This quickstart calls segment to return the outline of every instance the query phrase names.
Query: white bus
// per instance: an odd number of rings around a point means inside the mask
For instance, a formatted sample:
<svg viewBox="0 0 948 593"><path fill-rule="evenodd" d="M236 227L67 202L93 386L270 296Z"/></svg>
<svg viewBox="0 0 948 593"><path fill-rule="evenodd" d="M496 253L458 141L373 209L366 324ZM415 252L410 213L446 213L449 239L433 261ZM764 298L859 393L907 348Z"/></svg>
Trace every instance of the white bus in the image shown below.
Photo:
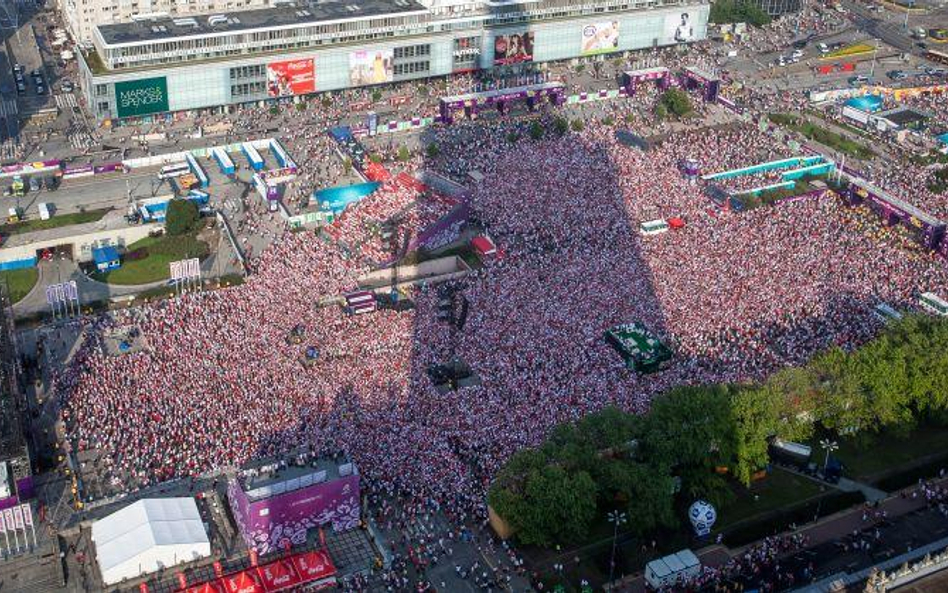
<svg viewBox="0 0 948 593"><path fill-rule="evenodd" d="M937 315L944 316L948 316L948 302L931 292L924 292L919 297L919 305L925 309Z"/></svg>
<svg viewBox="0 0 948 593"><path fill-rule="evenodd" d="M158 178L163 180L166 179L175 178L190 173L190 166L185 162L182 162L163 166L158 173Z"/></svg>

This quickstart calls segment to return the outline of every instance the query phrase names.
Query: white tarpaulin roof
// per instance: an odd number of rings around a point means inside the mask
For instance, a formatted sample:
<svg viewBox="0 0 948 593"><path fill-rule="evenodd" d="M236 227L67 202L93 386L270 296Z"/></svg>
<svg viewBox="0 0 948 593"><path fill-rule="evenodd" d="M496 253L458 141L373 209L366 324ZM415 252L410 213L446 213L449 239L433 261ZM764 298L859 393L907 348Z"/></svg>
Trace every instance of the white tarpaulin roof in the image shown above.
<svg viewBox="0 0 948 593"><path fill-rule="evenodd" d="M104 584L112 584L164 568L210 556L210 543L195 502L192 498L156 498L140 500L94 523L92 527L92 538L96 547L97 559Z"/></svg>

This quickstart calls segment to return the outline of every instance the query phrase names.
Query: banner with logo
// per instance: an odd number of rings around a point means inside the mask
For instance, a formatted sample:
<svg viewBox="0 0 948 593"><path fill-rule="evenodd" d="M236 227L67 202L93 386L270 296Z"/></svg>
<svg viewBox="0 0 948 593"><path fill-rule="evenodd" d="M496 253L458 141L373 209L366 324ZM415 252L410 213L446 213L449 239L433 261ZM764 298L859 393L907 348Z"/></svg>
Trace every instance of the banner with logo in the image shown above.
<svg viewBox="0 0 948 593"><path fill-rule="evenodd" d="M315 80L315 67L313 58L275 62L267 64L267 88L268 96L272 97L293 96L314 93L316 89Z"/></svg>
<svg viewBox="0 0 948 593"><path fill-rule="evenodd" d="M526 32L501 35L496 36L494 40L494 65L505 65L533 61L534 41L534 32Z"/></svg>
<svg viewBox="0 0 948 593"><path fill-rule="evenodd" d="M666 17L664 27L664 35L667 42L672 42L683 43L693 41L696 37L696 30L698 14L687 11L679 12Z"/></svg>
<svg viewBox="0 0 948 593"><path fill-rule="evenodd" d="M350 83L354 86L370 85L391 82L394 76L394 70L393 49L378 49L367 51L359 51L350 53L349 59L350 73Z"/></svg>
<svg viewBox="0 0 948 593"><path fill-rule="evenodd" d="M167 80L164 76L152 78L119 82L115 84L117 114L119 118L140 116L169 111Z"/></svg>
<svg viewBox="0 0 948 593"><path fill-rule="evenodd" d="M582 38L581 55L587 56L592 55L616 52L619 46L619 21L609 21L587 25L583 27Z"/></svg>

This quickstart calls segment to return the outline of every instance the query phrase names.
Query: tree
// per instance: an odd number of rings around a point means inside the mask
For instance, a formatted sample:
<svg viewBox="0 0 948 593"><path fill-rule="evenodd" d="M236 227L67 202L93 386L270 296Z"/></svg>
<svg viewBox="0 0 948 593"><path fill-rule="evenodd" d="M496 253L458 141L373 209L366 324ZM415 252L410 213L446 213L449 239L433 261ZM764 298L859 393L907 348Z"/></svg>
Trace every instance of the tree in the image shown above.
<svg viewBox="0 0 948 593"><path fill-rule="evenodd" d="M440 153L440 149L437 143L431 142L433 143L428 144L426 151L427 155L429 159L433 159L437 157Z"/></svg>
<svg viewBox="0 0 948 593"><path fill-rule="evenodd" d="M734 427L735 457L732 472L736 479L746 486L750 485L752 474L766 466L769 460L768 449L768 438L777 433L779 428L780 412L783 401L782 393L766 387L742 386L733 391L729 403Z"/></svg>
<svg viewBox="0 0 948 593"><path fill-rule="evenodd" d="M541 124L537 121L533 121L530 125L529 129L529 133L530 137L534 140L540 140L544 134L544 130Z"/></svg>
<svg viewBox="0 0 948 593"><path fill-rule="evenodd" d="M383 96L381 91L377 89L373 89L371 97L373 102L377 102L381 101Z"/></svg>
<svg viewBox="0 0 948 593"><path fill-rule="evenodd" d="M664 104L660 103L655 106L654 113L656 118L659 122L664 120L668 115L668 109Z"/></svg>
<svg viewBox="0 0 948 593"><path fill-rule="evenodd" d="M665 106L669 113L673 114L679 117L683 116L691 112L692 108L690 98L686 92L677 88L669 88L661 97L660 104Z"/></svg>
<svg viewBox="0 0 948 593"><path fill-rule="evenodd" d="M709 22L716 24L724 24L741 22L745 22L753 26L760 27L770 23L772 19L767 13L754 4L746 0L716 0L711 6L709 18Z"/></svg>
<svg viewBox="0 0 948 593"><path fill-rule="evenodd" d="M569 125L566 119L562 117L557 117L554 121L554 129L557 135L561 136L565 134L569 129Z"/></svg>
<svg viewBox="0 0 948 593"><path fill-rule="evenodd" d="M405 145L401 145L398 149L397 157L400 162L406 162L410 160L411 156L409 149Z"/></svg>
<svg viewBox="0 0 948 593"><path fill-rule="evenodd" d="M200 215L196 205L192 200L178 199L172 199L168 204L165 223L165 230L170 235L178 236L187 234L197 229L200 223Z"/></svg>
<svg viewBox="0 0 948 593"><path fill-rule="evenodd" d="M570 122L571 129L575 132L581 132L584 128L584 124L583 120L579 119L575 119Z"/></svg>

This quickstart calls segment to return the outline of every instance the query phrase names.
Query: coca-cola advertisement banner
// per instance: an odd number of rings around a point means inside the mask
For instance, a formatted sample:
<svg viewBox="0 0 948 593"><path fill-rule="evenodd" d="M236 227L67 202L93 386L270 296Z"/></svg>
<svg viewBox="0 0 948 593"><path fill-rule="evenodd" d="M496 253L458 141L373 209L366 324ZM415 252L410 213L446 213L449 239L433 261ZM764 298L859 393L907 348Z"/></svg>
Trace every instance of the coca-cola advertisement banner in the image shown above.
<svg viewBox="0 0 948 593"><path fill-rule="evenodd" d="M275 97L301 95L314 93L316 89L314 59L310 58L269 63L267 69L268 96Z"/></svg>

